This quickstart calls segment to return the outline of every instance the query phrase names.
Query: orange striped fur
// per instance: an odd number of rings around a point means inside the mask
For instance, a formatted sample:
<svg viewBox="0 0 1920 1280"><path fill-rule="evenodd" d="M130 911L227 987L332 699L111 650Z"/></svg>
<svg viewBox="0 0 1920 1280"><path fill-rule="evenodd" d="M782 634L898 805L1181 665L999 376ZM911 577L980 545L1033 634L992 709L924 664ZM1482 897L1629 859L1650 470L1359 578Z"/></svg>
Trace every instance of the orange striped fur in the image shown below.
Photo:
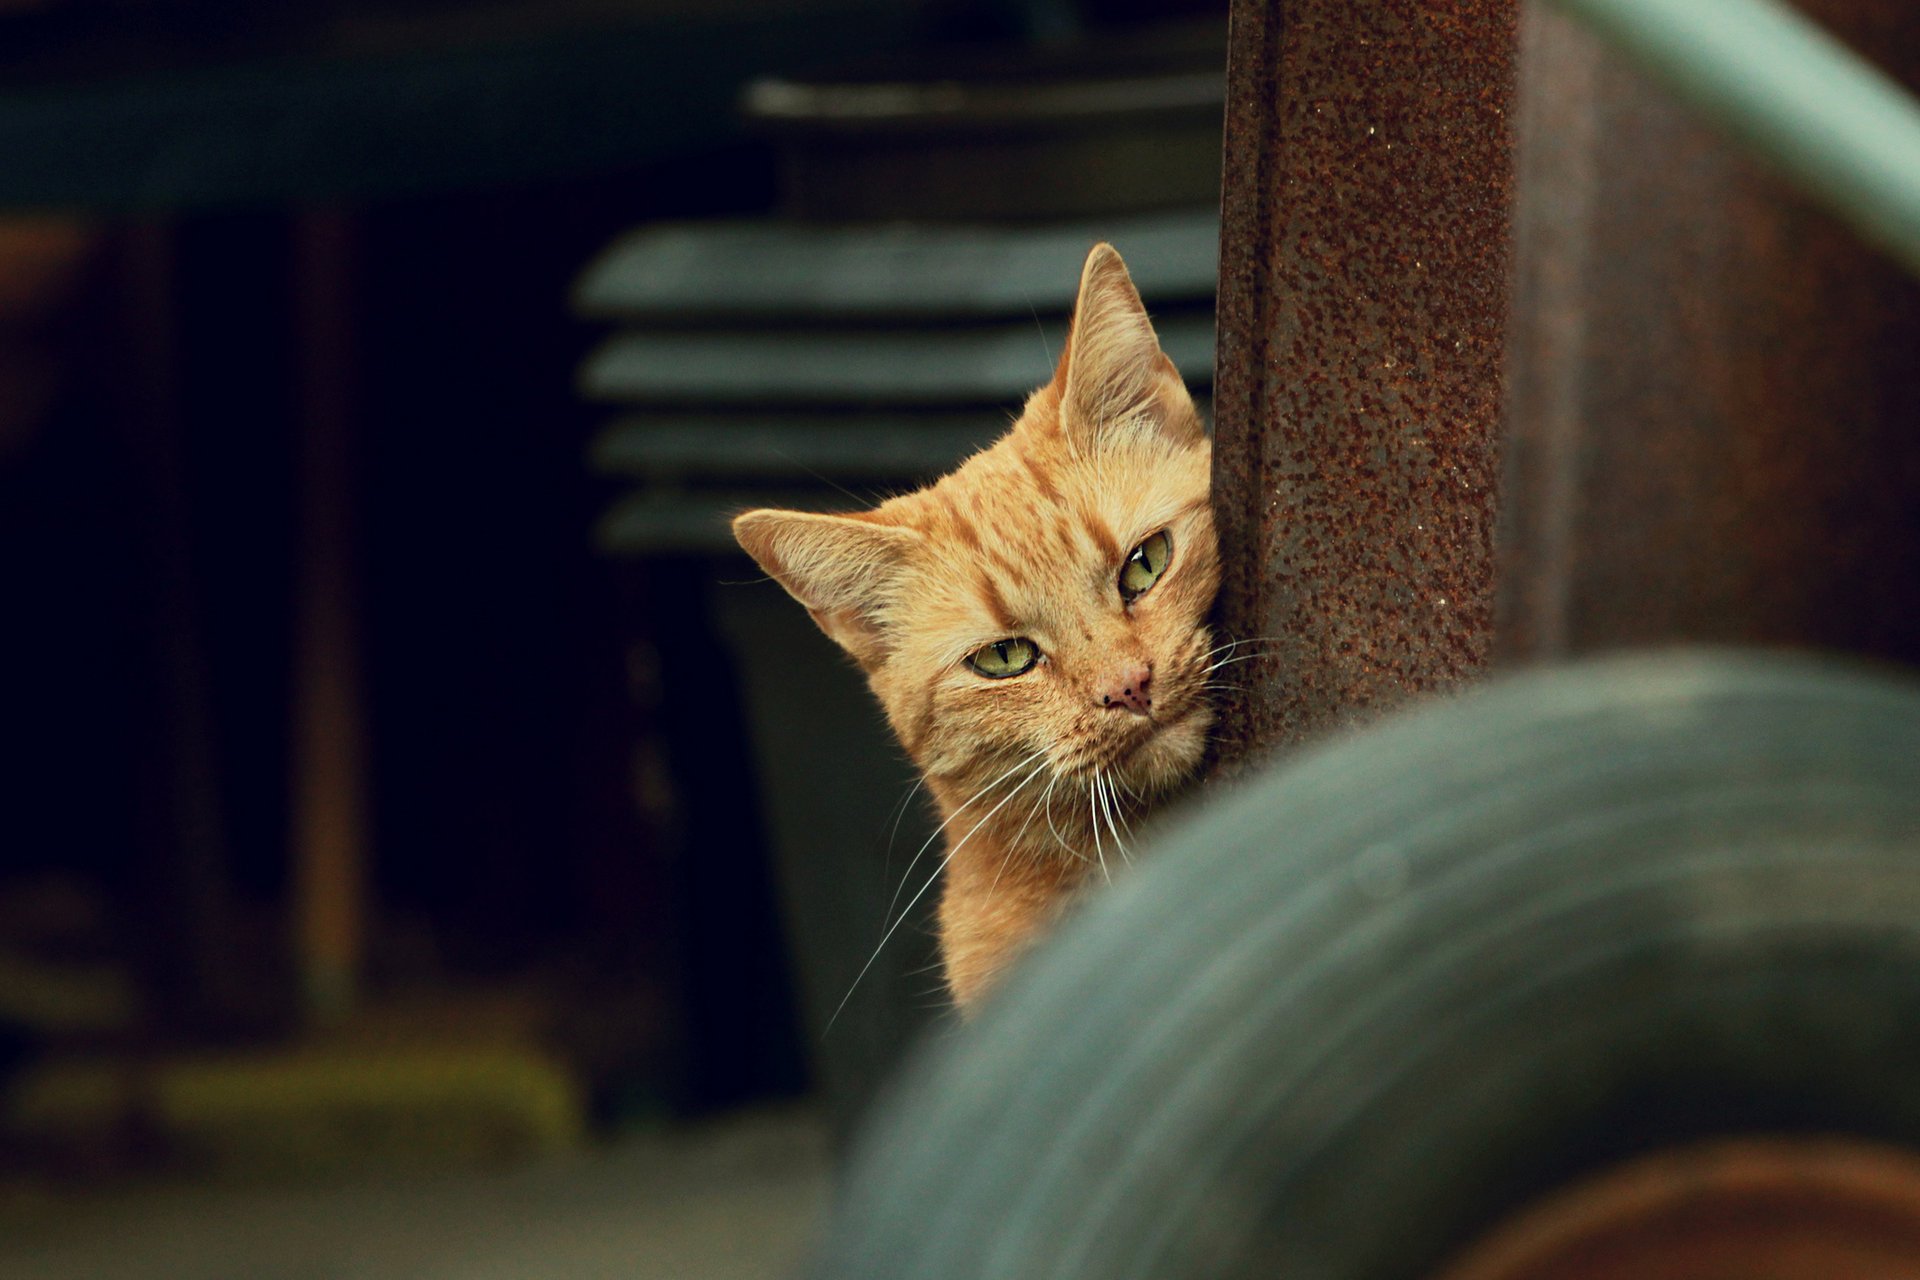
<svg viewBox="0 0 1920 1280"><path fill-rule="evenodd" d="M1212 716L1206 695L1210 634L1204 622L1218 587L1219 567L1209 495L1210 443L1192 400L1158 342L1121 258L1101 244L1086 259L1068 343L1052 380L1033 394L1008 434L936 483L863 512L833 516L758 509L740 516L733 525L741 545L860 663L898 738L921 770L945 824L946 856L939 928L948 983L962 1010L972 1007L1051 921L1120 857L1119 836L1189 780L1200 761ZM1126 556L1160 530L1172 536L1172 553L1157 582L1129 603L1117 587ZM1034 642L1041 656L1031 669L1010 678L986 679L967 660L984 646L1016 636ZM1151 672L1136 699L1127 673Z"/></svg>

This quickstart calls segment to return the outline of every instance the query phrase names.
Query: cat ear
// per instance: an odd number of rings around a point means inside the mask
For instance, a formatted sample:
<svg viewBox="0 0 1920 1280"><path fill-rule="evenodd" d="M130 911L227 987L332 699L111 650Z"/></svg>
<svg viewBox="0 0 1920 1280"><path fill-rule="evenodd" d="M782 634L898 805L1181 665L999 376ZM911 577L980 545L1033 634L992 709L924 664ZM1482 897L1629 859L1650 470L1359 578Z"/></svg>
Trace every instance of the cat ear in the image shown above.
<svg viewBox="0 0 1920 1280"><path fill-rule="evenodd" d="M1085 262L1067 344L1055 375L1065 428L1091 445L1109 424L1148 420L1188 444L1204 436L1196 411L1173 363L1162 351L1141 299L1117 250L1103 242L1092 249Z"/></svg>
<svg viewBox="0 0 1920 1280"><path fill-rule="evenodd" d="M878 617L889 594L889 585L920 535L910 529L879 523L864 515L829 515L762 509L741 514L731 525L738 542L758 564L804 606L824 632L868 667L883 661L887 650Z"/></svg>

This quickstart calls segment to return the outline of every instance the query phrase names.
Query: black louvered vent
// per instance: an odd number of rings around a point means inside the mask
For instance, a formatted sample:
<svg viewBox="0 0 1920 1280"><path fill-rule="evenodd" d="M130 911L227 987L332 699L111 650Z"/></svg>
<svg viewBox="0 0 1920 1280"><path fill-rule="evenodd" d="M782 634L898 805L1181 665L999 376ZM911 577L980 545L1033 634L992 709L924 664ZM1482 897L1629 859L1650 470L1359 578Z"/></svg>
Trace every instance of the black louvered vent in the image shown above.
<svg viewBox="0 0 1920 1280"><path fill-rule="evenodd" d="M604 518L598 534L606 550L627 554L731 549L725 517L754 505L850 506L839 486L870 496L924 482L997 437L1027 394L1051 376L1084 253L1096 240L1111 240L1127 258L1168 353L1202 398L1211 384L1217 220L1210 209L1042 226L823 226L773 221L663 226L636 231L610 248L584 275L575 298L581 314L619 326L590 356L579 374L582 393L619 413L591 445L594 469L635 486Z"/></svg>

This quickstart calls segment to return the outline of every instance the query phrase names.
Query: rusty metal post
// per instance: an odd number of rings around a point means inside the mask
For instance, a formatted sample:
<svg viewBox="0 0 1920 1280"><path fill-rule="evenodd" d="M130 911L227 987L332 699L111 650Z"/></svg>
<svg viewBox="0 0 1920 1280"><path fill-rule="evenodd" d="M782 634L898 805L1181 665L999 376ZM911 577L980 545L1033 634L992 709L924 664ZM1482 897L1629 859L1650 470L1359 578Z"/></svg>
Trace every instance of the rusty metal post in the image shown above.
<svg viewBox="0 0 1920 1280"><path fill-rule="evenodd" d="M1271 637L1260 658L1232 668L1244 690L1225 707L1219 738L1223 763L1233 763L1417 692L1444 688L1479 670L1488 656L1492 610L1494 493L1509 259L1510 106L1515 90L1516 0L1354 4L1347 0L1234 0L1231 11L1216 409L1215 491L1226 566L1220 614L1229 638Z"/></svg>
<svg viewBox="0 0 1920 1280"><path fill-rule="evenodd" d="M1502 661L1548 659L1592 650L1684 640L1810 646L1920 662L1920 287L1572 23L1544 9L1528 12L1523 39L1516 273L1498 648ZM1801 9L1908 86L1920 85L1920 14L1899 0L1808 0Z"/></svg>

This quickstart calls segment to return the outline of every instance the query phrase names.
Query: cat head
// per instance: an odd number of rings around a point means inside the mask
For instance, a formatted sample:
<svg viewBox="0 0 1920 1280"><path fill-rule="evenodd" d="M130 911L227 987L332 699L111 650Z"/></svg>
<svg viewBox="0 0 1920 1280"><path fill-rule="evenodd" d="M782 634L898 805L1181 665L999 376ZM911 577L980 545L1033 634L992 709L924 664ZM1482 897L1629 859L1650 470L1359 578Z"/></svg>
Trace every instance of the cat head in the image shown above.
<svg viewBox="0 0 1920 1280"><path fill-rule="evenodd" d="M932 781L974 786L1014 766L1041 758L1061 778L1084 780L1097 769L1144 797L1183 782L1199 763L1211 717L1204 690L1209 637L1204 623L1220 578L1209 495L1210 443L1191 398L1157 338L1119 254L1103 243L1086 260L1068 341L1052 380L1033 394L1008 434L936 483L863 512L831 515L756 509L733 522L737 540L864 669L901 743Z"/></svg>

